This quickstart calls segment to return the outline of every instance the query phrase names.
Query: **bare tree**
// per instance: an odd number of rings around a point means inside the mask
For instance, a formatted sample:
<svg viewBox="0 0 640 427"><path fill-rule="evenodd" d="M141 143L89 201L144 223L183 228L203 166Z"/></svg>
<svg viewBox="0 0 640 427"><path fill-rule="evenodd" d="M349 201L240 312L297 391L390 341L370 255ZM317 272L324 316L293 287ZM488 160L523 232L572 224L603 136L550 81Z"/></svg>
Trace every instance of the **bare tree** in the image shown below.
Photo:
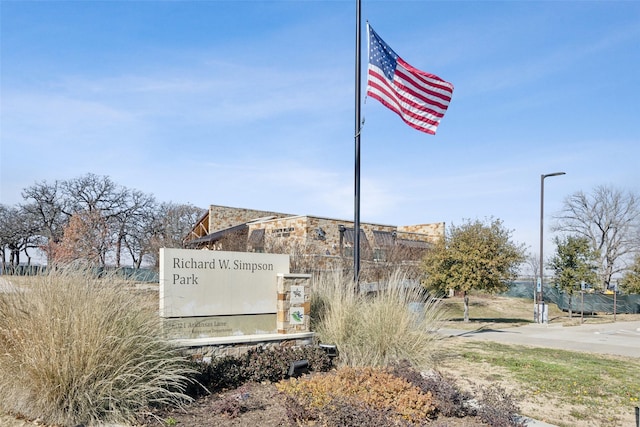
<svg viewBox="0 0 640 427"><path fill-rule="evenodd" d="M20 207L11 207L0 204L0 252L2 255L2 262L3 270L6 266L6 259L7 251L9 254L9 264L14 267L20 264L20 257L23 252L26 255L28 260L27 264L31 265L31 258L29 254L29 250L40 246L43 240L40 237L38 233L40 226L39 222L34 215Z"/></svg>
<svg viewBox="0 0 640 427"><path fill-rule="evenodd" d="M80 177L62 182L61 187L68 201L67 208L65 212L68 215L83 211L100 211L102 216L108 220L127 209L127 201L128 191L126 188L116 184L108 176L100 176L89 173Z"/></svg>
<svg viewBox="0 0 640 427"><path fill-rule="evenodd" d="M554 230L587 238L595 251L599 253L599 265L598 274L602 287L606 290L610 285L612 276L621 272L626 269L626 263L638 251L637 238L640 225L640 200L636 194L605 186L598 186L590 194L586 194L581 191L575 193L565 199L562 210L555 218Z"/></svg>
<svg viewBox="0 0 640 427"><path fill-rule="evenodd" d="M539 276L540 264L540 259L539 254L533 253L527 253L526 255L524 264L527 266L531 273L531 277L534 284L536 283Z"/></svg>
<svg viewBox="0 0 640 427"><path fill-rule="evenodd" d="M420 245L412 246L408 240L394 240L394 244L384 248L382 258L370 263L365 260L363 264L361 277L367 277L367 275L374 281L381 281L388 280L391 275L400 270L406 279L419 281L423 276L422 272L421 261L432 245Z"/></svg>
<svg viewBox="0 0 640 427"><path fill-rule="evenodd" d="M34 216L38 221L40 225L38 232L48 241L57 242L62 238L63 234L64 228L68 222L69 217L64 213L68 209L66 205L67 203L59 181L50 184L45 181L41 181L23 190L22 196L28 203L22 206L22 209Z"/></svg>
<svg viewBox="0 0 640 427"><path fill-rule="evenodd" d="M155 208L156 204L154 197L136 190L127 190L124 196L125 201L119 212L112 217L114 226L115 236L114 235L115 246L114 250L116 267L121 267L121 257L123 249L123 245L126 246L126 239L129 234L137 234L136 231L142 229L141 225L146 221L149 210ZM130 256L132 255L134 265L139 267L142 257L135 254L128 247Z"/></svg>
<svg viewBox="0 0 640 427"><path fill-rule="evenodd" d="M148 255L153 261L156 268L159 264L159 249L164 247L171 248L182 248L184 238L194 226L203 213L203 209L194 206L189 204L178 204L171 202L166 202L159 205L152 226L153 232L149 237L150 239Z"/></svg>
<svg viewBox="0 0 640 427"><path fill-rule="evenodd" d="M159 211L158 204L154 201L153 203L144 204L138 212L135 221L127 223L127 230L125 234L123 242L135 268L139 268L146 258L150 258L153 263L158 257L153 255L155 236L160 233L161 227L158 225L162 222L158 219Z"/></svg>
<svg viewBox="0 0 640 427"><path fill-rule="evenodd" d="M303 241L283 239L278 237L267 238L265 244L265 253L286 254L290 256L290 271L293 273L315 273L323 267L326 269L327 265L321 265L319 253L321 253L317 243L313 241ZM335 267L332 263L331 266ZM329 264L327 261L325 264Z"/></svg>
<svg viewBox="0 0 640 427"><path fill-rule="evenodd" d="M13 266L16 265L17 235L14 219L17 213L17 208L0 204L0 249L2 256L2 269L5 270L7 261L6 256L8 251L9 257L9 265ZM18 250L17 261L19 264L19 252Z"/></svg>
<svg viewBox="0 0 640 427"><path fill-rule="evenodd" d="M65 245L72 241L83 243L79 235L83 232L87 233L86 239L96 243L97 231L104 245L100 245L96 256L92 256L92 262L103 265L108 261L119 267L122 263L122 255L129 255L134 267L139 267L145 258L156 264L160 247L182 247L184 237L203 213L202 209L186 204L164 203L158 204L153 196L118 185L108 177L89 173L77 178L49 183L43 181L24 189L22 195L27 203L23 207L35 220L38 227L34 234L35 238L41 237L39 243L48 255L55 249L60 253L60 244L65 237L63 232L72 233L72 239L67 235ZM75 225L69 230L69 224L75 216ZM9 248L5 243L1 248L4 254ZM74 251L67 250L66 256L74 255ZM95 231L85 225L96 225Z"/></svg>
<svg viewBox="0 0 640 427"><path fill-rule="evenodd" d="M85 218L100 219L101 228L105 226L110 238L104 240L110 243L104 254L99 257L105 264L107 253L114 257L116 266L120 266L125 236L134 226L134 222L141 217L140 211L148 204L156 204L152 197L135 190L131 190L116 184L108 177L89 174L69 180L57 181L51 184L43 181L25 189L22 194L27 203L23 208L36 217L40 225L38 233L46 239L43 247L48 255L62 241L64 230L68 227L70 220L74 215L81 214ZM85 212L93 213L89 218Z"/></svg>

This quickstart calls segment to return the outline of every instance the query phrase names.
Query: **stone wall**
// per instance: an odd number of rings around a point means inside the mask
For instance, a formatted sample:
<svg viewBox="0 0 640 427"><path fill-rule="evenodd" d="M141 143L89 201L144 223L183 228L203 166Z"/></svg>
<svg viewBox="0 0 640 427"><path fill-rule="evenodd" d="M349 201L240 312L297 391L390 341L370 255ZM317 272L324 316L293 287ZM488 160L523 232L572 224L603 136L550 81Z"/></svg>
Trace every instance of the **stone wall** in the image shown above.
<svg viewBox="0 0 640 427"><path fill-rule="evenodd" d="M213 359L226 356L240 356L245 354L252 349L265 349L263 350L282 348L297 348L314 344L314 335L311 333L305 334L272 336L268 339L264 339L259 336L255 336L253 340L246 340L238 339L234 342L228 341L217 343L205 343L201 344L191 343L176 343L181 349L181 351L190 356L193 360L206 362L209 363Z"/></svg>
<svg viewBox="0 0 640 427"><path fill-rule="evenodd" d="M439 223L422 224L416 225L398 226L397 229L398 233L406 233L424 235L429 236L433 239L434 238L438 239L444 236L445 228L445 222L437 222Z"/></svg>
<svg viewBox="0 0 640 427"><path fill-rule="evenodd" d="M311 292L311 275L307 274L278 274L277 279L277 306L276 325L277 333L282 334L302 333L310 331L310 316L311 306L310 302Z"/></svg>
<svg viewBox="0 0 640 427"><path fill-rule="evenodd" d="M209 209L209 233L228 228L254 220L258 218L274 216L278 218L291 216L290 214L250 209L211 205Z"/></svg>
<svg viewBox="0 0 640 427"><path fill-rule="evenodd" d="M309 249L314 249L307 252L328 256L341 256L343 248L352 246L340 232L341 227L348 229L353 229L353 222L347 221L308 216L294 216L267 220L249 224L249 234L252 230L265 229L265 247L276 247L280 244L297 244L302 245ZM414 241L432 243L444 237L444 223L427 224L410 226L394 226L366 223L361 223L361 229L364 234L365 241L361 241L363 251L368 251L382 246L376 242L374 232L395 233L397 238Z"/></svg>

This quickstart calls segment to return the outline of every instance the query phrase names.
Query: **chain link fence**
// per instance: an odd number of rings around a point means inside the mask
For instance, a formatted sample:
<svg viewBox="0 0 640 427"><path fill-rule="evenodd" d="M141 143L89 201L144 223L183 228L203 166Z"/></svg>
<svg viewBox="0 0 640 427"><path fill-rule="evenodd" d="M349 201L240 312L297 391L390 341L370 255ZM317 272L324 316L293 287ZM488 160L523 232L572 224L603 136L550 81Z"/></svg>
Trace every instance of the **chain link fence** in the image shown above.
<svg viewBox="0 0 640 427"><path fill-rule="evenodd" d="M596 313L630 313L628 314L640 313L640 295L636 294L627 295L611 294L606 294L595 292L577 292L571 295L561 291L552 286L545 286L543 290L543 297L546 302L556 304L562 311L569 311L569 305L573 312ZM505 296L523 298L530 298L533 304L534 296L535 282L513 282L508 291L501 295Z"/></svg>
<svg viewBox="0 0 640 427"><path fill-rule="evenodd" d="M118 268L114 267L96 267L92 269L96 275L100 276L108 274L113 274L117 277L137 282L150 283L158 283L159 279L159 274L157 270L145 268L122 267ZM30 276L46 274L48 266L18 265L20 266L8 266L0 269L0 274L7 276L15 275L16 276Z"/></svg>

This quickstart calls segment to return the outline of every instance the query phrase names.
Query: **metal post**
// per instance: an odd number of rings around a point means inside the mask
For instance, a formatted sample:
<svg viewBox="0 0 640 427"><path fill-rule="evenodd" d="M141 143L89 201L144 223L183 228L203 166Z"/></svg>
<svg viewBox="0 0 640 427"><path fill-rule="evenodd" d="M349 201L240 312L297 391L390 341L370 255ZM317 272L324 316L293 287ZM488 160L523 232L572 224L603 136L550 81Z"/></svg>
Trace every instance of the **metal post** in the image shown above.
<svg viewBox="0 0 640 427"><path fill-rule="evenodd" d="M355 149L354 206L354 249L353 253L354 259L354 281L357 293L359 289L360 255L360 129L360 108L361 86L361 0L356 0L356 49L355 72Z"/></svg>
<svg viewBox="0 0 640 427"><path fill-rule="evenodd" d="M541 175L540 207L540 260L539 264L540 284L541 282L540 291L537 297L537 306L539 310L538 323L544 323L544 279L543 275L544 267L543 269L544 257L543 249L544 219L544 179L548 177L564 175L566 172L554 172L556 173L544 174Z"/></svg>

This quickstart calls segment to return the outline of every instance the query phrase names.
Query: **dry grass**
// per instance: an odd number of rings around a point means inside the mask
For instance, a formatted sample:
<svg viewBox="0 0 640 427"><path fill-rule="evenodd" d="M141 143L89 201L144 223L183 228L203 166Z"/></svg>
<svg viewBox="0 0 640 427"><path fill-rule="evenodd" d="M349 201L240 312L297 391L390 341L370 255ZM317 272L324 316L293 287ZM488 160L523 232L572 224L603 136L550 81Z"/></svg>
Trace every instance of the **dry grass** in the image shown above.
<svg viewBox="0 0 640 427"><path fill-rule="evenodd" d="M444 298L443 305L447 311L448 327L473 330L483 326L490 326L504 328L521 326L533 322L534 310L532 299L500 296L478 293L473 293L470 298L470 319L468 323L463 322L463 302L461 297ZM581 317L580 313L573 313L571 318L567 312L563 312L554 304L549 304L549 324L561 324L565 326L574 326L583 323L606 323L614 321L614 315L610 313L598 313L585 315ZM616 314L615 321L621 321L640 320L640 314Z"/></svg>
<svg viewBox="0 0 640 427"><path fill-rule="evenodd" d="M466 340L462 338L449 338L441 342L436 367L440 370L459 379L471 392L475 389L497 384L520 396L519 403L523 414L562 427L619 426L634 425L634 407L639 405L640 359L603 355ZM462 322L462 299L457 297L445 299L445 305L451 314L447 327L462 329L501 328L522 326L533 321L533 302L529 299L514 298L477 294L470 298L470 323ZM614 322L613 314L599 313L582 317L574 313L572 318L552 304L549 308L549 323L575 327L583 322L587 324ZM619 314L615 317L618 322L640 320L640 314Z"/></svg>
<svg viewBox="0 0 640 427"><path fill-rule="evenodd" d="M440 327L444 312L439 301L424 297L420 289L406 287L401 274L393 274L381 287L375 295L369 296L354 292L353 282L336 273L323 276L315 283L313 309L320 311L314 328L322 342L336 344L340 350L342 364L350 366L387 366L392 362L404 359L408 360L416 367L426 367L430 365L432 354L440 337L434 332Z"/></svg>
<svg viewBox="0 0 640 427"><path fill-rule="evenodd" d="M518 402L521 414L561 427L589 427L593 426L624 427L634 425L634 407L639 405L640 391L640 359L516 345L509 345L490 342L465 340L461 338L443 340L438 357L437 369L444 373L457 378L459 384L469 391L473 391L491 386L498 385L519 397Z"/></svg>
<svg viewBox="0 0 640 427"><path fill-rule="evenodd" d="M110 281L109 277L99 279L86 269L58 269L47 276L31 277L18 288L0 293L0 391L0 408L5 411L53 424L67 425L128 422L134 420L136 414L150 404L157 403L179 404L188 398L183 393L188 372L182 359L162 340L159 320L155 309L145 305L144 301Z"/></svg>

